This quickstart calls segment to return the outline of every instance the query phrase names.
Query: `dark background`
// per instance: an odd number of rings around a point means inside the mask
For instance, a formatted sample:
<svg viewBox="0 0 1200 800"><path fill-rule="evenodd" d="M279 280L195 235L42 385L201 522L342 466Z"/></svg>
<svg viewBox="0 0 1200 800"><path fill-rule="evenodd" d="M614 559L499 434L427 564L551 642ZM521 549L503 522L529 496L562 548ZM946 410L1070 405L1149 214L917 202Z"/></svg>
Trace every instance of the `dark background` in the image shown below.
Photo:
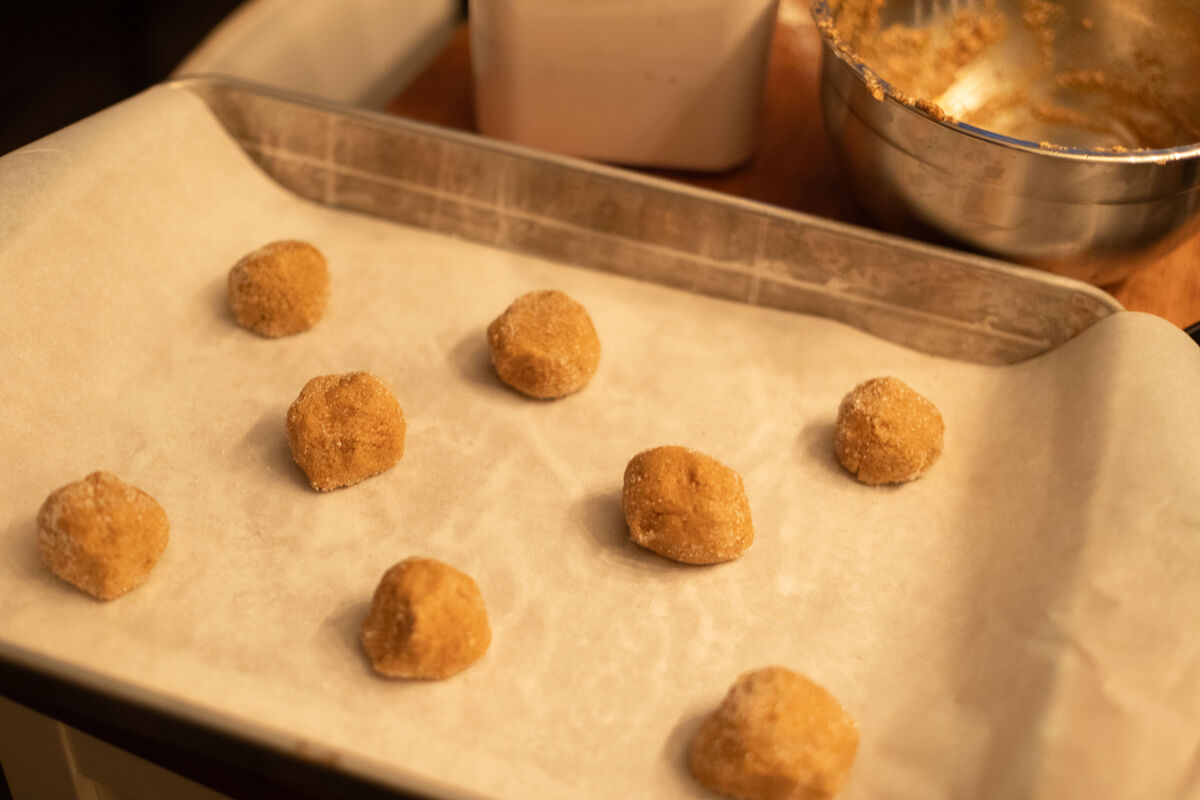
<svg viewBox="0 0 1200 800"><path fill-rule="evenodd" d="M216 25L240 4L240 0L192 0L183 3L164 0L103 0L63 2L47 1L6 4L5 20L0 25L0 154L6 153L106 107L167 78L180 63Z"/></svg>

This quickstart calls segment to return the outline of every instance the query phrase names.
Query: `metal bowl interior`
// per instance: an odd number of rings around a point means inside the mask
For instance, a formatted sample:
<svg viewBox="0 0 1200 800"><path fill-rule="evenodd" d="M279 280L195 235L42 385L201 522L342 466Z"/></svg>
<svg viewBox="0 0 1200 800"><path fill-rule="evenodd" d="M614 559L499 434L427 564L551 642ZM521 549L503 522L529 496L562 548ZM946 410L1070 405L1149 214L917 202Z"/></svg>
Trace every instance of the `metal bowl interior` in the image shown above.
<svg viewBox="0 0 1200 800"><path fill-rule="evenodd" d="M900 99L932 103L956 121L1016 139L1088 150L1168 149L1200 143L1200 19L1200 3L1181 0L888 0L881 5L870 0L819 0L813 12L829 19L835 31L847 31L842 43Z"/></svg>
<svg viewBox="0 0 1200 800"><path fill-rule="evenodd" d="M978 250L1105 285L1123 277L1190 234L1200 216L1200 26L1200 3L1187 0L890 0L815 0L811 11L825 39L821 106L836 150L859 200L886 227L904 233L936 232Z"/></svg>

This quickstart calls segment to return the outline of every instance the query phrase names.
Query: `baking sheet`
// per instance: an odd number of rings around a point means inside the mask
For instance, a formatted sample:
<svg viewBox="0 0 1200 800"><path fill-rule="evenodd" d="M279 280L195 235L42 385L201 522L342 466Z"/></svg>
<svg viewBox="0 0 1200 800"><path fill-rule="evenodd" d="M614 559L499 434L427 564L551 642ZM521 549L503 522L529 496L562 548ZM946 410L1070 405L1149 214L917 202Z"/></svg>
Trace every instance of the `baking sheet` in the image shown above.
<svg viewBox="0 0 1200 800"><path fill-rule="evenodd" d="M337 106L242 81L200 77L171 83L199 95L241 148L272 178L295 194L326 206L346 209L506 250L759 306L826 317L922 352L977 363L1012 364L1049 351L1122 307L1113 297L1087 284L944 248L937 248L877 232L644 175L399 118Z"/></svg>
<svg viewBox="0 0 1200 800"><path fill-rule="evenodd" d="M265 179L192 94L161 87L0 160L1 367L0 485L0 653L48 664L90 682L401 787L439 787L448 797L707 797L682 767L687 738L741 670L784 663L830 688L859 721L863 740L844 798L1190 796L1200 788L1200 643L1192 632L1200 611L1200 422L1189 399L1200 379L1200 355L1182 332L1148 315L1116 313L1045 356L1010 367L983 367L915 353L829 320L762 309L522 256L303 202ZM488 603L495 639L484 660L446 683L404 683L375 678L357 646L357 630L379 575L395 561L416 553L443 559L475 576ZM740 470L750 497L758 539L742 560L706 569L676 565L628 543L618 503L622 468L636 451L666 442L694 446ZM151 492L171 516L172 542L147 584L105 605L56 580L37 560L34 514L50 490L102 467ZM311 376L369 368L394 387L409 420L407 454L395 469L350 489L317 495L291 462L283 432L284 410ZM482 331L518 293L547 286L565 290L589 307L605 349L599 373L585 392L555 403L533 402L506 390L490 373ZM946 453L925 478L904 487L865 488L843 473L830 452L831 427L840 396L860 379L894 373L937 402L947 421ZM226 271L244 252L276 238L307 238L327 253L335 283L327 317L309 333L270 342L235 327L223 303Z"/></svg>

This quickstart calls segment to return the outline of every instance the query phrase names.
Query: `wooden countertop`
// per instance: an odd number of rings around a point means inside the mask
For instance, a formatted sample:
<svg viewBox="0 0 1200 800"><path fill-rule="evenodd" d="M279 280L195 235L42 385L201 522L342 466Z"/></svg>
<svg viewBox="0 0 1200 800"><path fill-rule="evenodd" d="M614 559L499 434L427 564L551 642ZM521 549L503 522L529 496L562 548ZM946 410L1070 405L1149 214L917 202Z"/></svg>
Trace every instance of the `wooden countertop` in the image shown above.
<svg viewBox="0 0 1200 800"><path fill-rule="evenodd" d="M763 131L755 156L746 165L725 173L711 174L666 170L649 170L653 174L794 210L867 226L871 223L855 203L841 177L823 127L818 100L818 86L821 40L809 16L807 0L781 0L765 90ZM387 106L390 113L462 130L474 130L468 30L464 22L445 49L421 75ZM1181 327L1200 321L1200 231L1171 252L1119 284L1107 288L1127 309L1154 313Z"/></svg>

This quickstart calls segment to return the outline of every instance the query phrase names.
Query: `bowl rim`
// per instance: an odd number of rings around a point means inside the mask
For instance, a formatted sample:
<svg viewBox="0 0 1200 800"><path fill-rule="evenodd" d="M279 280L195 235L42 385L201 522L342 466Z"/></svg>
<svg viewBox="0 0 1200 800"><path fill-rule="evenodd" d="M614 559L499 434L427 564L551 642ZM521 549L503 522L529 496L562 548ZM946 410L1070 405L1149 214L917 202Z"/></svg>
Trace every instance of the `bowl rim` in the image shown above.
<svg viewBox="0 0 1200 800"><path fill-rule="evenodd" d="M889 102L909 113L918 115L930 121L973 138L992 143L1014 150L1067 161L1122 164L1151 164L1160 165L1200 158L1200 142L1166 148L1140 148L1117 152L1105 149L1100 150L1041 143L1002 134L950 118L933 114L915 103L867 65L844 41L834 36L835 26L829 0L811 0L810 14L822 38L824 52L833 54L854 72L859 80L867 87L878 87L883 96L872 93L880 102Z"/></svg>

